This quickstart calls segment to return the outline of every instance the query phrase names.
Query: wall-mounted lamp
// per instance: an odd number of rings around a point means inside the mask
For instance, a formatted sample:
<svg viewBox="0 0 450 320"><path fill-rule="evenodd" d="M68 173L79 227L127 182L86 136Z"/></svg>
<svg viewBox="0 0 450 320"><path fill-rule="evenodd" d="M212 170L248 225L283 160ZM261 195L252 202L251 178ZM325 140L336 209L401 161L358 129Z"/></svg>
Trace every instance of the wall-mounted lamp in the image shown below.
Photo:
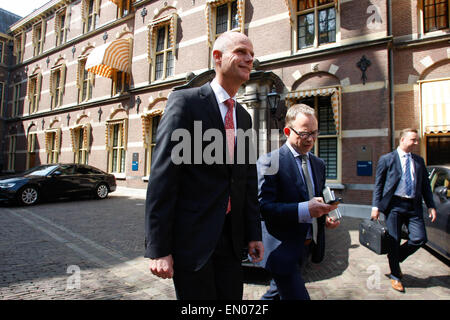
<svg viewBox="0 0 450 320"><path fill-rule="evenodd" d="M275 87L273 87L271 92L267 94L267 98L270 112L273 116L276 113L280 99L280 95L276 92Z"/></svg>
<svg viewBox="0 0 450 320"><path fill-rule="evenodd" d="M136 112L139 113L139 109L141 102L142 104L142 99L141 101L140 96L137 96L136 101Z"/></svg>
<svg viewBox="0 0 450 320"><path fill-rule="evenodd" d="M142 9L140 14L143 20L143 24L145 21L145 17L147 14L147 10L145 6L143 9Z"/></svg>

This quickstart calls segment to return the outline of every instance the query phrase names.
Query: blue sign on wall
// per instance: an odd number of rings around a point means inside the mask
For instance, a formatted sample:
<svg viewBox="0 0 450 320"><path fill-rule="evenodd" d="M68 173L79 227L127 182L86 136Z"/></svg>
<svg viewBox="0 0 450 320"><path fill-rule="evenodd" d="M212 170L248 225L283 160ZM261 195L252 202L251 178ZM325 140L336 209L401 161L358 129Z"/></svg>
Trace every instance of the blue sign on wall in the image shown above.
<svg viewBox="0 0 450 320"><path fill-rule="evenodd" d="M357 161L357 175L360 176L372 176L372 161Z"/></svg>
<svg viewBox="0 0 450 320"><path fill-rule="evenodd" d="M138 171L138 161L132 161L132 171Z"/></svg>

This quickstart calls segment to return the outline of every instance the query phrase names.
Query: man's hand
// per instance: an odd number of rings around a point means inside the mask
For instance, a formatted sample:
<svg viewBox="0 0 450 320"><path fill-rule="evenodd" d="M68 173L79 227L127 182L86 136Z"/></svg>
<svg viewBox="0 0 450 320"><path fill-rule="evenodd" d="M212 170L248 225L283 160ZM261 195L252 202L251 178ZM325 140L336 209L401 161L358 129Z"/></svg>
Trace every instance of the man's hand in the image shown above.
<svg viewBox="0 0 450 320"><path fill-rule="evenodd" d="M171 278L173 277L173 259L171 255L155 259L150 259L150 271L155 275L164 279Z"/></svg>
<svg viewBox="0 0 450 320"><path fill-rule="evenodd" d="M336 221L330 217L327 217L326 220L326 228L330 229L334 229L336 228L340 225L340 221L338 220Z"/></svg>
<svg viewBox="0 0 450 320"><path fill-rule="evenodd" d="M334 210L338 207L338 203L332 204L325 204L322 197L315 197L308 201L308 207L310 214L312 218L318 218L328 213L333 210Z"/></svg>
<svg viewBox="0 0 450 320"><path fill-rule="evenodd" d="M380 219L379 218L380 213L379 212L378 208L372 208L371 215L371 219L376 220Z"/></svg>
<svg viewBox="0 0 450 320"><path fill-rule="evenodd" d="M264 251L264 247L262 242L260 241L250 241L248 245L248 253L252 259L252 262L255 263L259 262L263 259Z"/></svg>
<svg viewBox="0 0 450 320"><path fill-rule="evenodd" d="M429 208L428 210L429 218L431 218L431 222L433 222L437 219L436 218L437 213L435 208Z"/></svg>

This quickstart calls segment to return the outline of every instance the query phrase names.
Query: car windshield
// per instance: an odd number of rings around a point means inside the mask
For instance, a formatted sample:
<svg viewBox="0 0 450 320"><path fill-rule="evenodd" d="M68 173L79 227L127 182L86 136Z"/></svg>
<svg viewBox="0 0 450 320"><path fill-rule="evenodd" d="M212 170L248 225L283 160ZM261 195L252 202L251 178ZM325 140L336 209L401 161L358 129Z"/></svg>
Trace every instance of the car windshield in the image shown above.
<svg viewBox="0 0 450 320"><path fill-rule="evenodd" d="M59 166L57 165L52 165L50 166L40 166L36 167L24 172L24 175L43 176L47 175L48 174L56 168Z"/></svg>

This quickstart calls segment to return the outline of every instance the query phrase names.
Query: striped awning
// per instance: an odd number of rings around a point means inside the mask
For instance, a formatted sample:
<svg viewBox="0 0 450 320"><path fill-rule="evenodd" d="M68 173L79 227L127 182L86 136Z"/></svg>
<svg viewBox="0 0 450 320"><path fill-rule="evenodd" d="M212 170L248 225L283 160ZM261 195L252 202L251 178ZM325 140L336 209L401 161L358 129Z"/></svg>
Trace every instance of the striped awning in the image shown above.
<svg viewBox="0 0 450 320"><path fill-rule="evenodd" d="M111 78L114 70L130 73L130 49L131 43L129 39L118 39L110 43L105 44L93 50L89 55L87 59L85 69L88 71L104 77Z"/></svg>
<svg viewBox="0 0 450 320"><path fill-rule="evenodd" d="M292 105L296 103L303 98L314 96L331 96L331 105L333 112L333 116L335 124L336 131L339 132L340 127L339 114L339 109L340 89L336 87L332 87L328 88L323 88L306 90L302 90L290 92L285 96L285 101L288 108Z"/></svg>
<svg viewBox="0 0 450 320"><path fill-rule="evenodd" d="M441 132L445 133L450 132L450 80L440 80L442 81L425 82L421 83L422 119L422 131L427 134L432 133L437 133Z"/></svg>

